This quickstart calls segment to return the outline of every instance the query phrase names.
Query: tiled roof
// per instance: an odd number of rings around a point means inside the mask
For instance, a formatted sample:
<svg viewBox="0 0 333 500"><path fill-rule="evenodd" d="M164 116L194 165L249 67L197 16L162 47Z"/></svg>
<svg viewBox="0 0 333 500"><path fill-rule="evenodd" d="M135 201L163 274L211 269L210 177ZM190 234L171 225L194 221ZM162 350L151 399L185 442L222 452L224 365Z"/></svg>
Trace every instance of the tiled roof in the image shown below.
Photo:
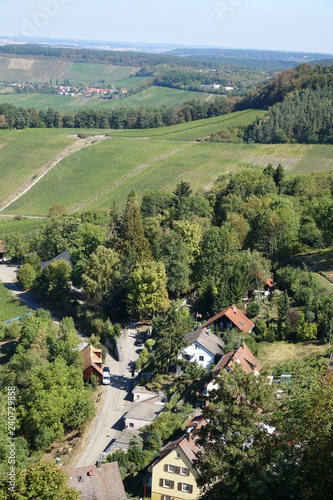
<svg viewBox="0 0 333 500"><path fill-rule="evenodd" d="M84 363L83 370L84 371L89 367L91 366L95 368L101 375L103 375L103 371L101 367L97 365L102 363L102 356L98 357L96 353L101 353L101 349L96 349L92 346L89 344L81 351L83 355L84 359Z"/></svg>
<svg viewBox="0 0 333 500"><path fill-rule="evenodd" d="M117 461L109 463L101 464L101 469L99 470L94 466L88 466L76 468L73 468L65 470L69 477L67 483L70 488L74 488L81 493L80 497L84 500L126 500L127 498L121 478ZM87 474L92 470L92 475ZM82 481L79 480L80 477Z"/></svg>
<svg viewBox="0 0 333 500"><path fill-rule="evenodd" d="M188 344L192 344L196 342L200 344L203 347L214 355L217 354L222 354L225 343L219 338L215 334L209 333L208 328L201 328L197 330L186 335L186 340Z"/></svg>
<svg viewBox="0 0 333 500"><path fill-rule="evenodd" d="M222 317L225 316L240 330L245 333L249 333L253 328L255 326L253 322L246 317L235 305L233 305L221 312L216 315L203 324L201 328L205 328L210 324Z"/></svg>
<svg viewBox="0 0 333 500"><path fill-rule="evenodd" d="M246 373L253 373L260 372L261 368L262 368L260 364L257 360L253 355L244 342L239 348L224 355L221 359L217 364L213 372L215 373L223 369L229 368L229 370L233 371L233 366L237 363L241 366Z"/></svg>
<svg viewBox="0 0 333 500"><path fill-rule="evenodd" d="M199 450L199 448L194 445L193 440L189 441L186 434L179 439L171 442L166 445L161 449L160 454L160 458L152 465L155 465L161 459L178 446L179 446L187 457L191 462L196 459L196 455Z"/></svg>

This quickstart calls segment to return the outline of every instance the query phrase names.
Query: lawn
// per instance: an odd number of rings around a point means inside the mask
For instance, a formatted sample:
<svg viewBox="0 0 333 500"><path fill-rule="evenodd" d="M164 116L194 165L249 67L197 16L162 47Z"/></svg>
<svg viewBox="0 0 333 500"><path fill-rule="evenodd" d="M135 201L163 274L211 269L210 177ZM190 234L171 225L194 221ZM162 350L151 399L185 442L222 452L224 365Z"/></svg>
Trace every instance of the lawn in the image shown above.
<svg viewBox="0 0 333 500"><path fill-rule="evenodd" d="M304 360L310 358L324 356L328 353L329 346L313 343L302 343L294 344L281 341L282 342L275 342L271 344L259 344L259 353L257 357L258 361L262 364L263 368L267 369L268 371L272 371L276 365L295 360Z"/></svg>
<svg viewBox="0 0 333 500"><path fill-rule="evenodd" d="M14 297L8 289L4 286L2 282L0 282L0 321L5 321L17 317L24 315L30 311L28 307L23 304L20 300Z"/></svg>

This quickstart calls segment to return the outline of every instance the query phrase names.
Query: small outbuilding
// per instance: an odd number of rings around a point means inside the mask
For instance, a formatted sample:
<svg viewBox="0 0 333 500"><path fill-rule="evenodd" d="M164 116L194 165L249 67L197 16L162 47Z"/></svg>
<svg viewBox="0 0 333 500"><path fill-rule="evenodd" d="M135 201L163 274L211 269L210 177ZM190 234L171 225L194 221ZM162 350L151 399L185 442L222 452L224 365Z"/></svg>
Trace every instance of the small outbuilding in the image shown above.
<svg viewBox="0 0 333 500"><path fill-rule="evenodd" d="M85 348L81 351L84 359L83 374L84 383L90 381L92 375L95 375L99 381L99 385L101 385L103 376L102 361L102 353L101 349L96 349L92 346L88 344Z"/></svg>

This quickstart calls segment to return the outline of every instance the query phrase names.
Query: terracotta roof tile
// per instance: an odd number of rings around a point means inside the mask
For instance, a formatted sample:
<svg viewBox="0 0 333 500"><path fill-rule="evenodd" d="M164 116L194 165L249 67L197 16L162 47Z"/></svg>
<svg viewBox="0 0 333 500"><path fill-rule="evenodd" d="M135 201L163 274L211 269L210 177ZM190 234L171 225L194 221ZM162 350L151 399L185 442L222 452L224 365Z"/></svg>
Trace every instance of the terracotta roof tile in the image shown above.
<svg viewBox="0 0 333 500"><path fill-rule="evenodd" d="M216 366L213 372L216 373L222 369L230 368L231 372L235 363L241 364L240 365L246 373L259 373L262 367L255 357L253 355L244 342L239 348L223 356Z"/></svg>
<svg viewBox="0 0 333 500"><path fill-rule="evenodd" d="M250 333L254 326L255 326L253 322L246 317L235 305L233 305L221 312L216 315L203 324L201 328L204 328L218 319L224 316L226 316L234 325L236 327L240 330L245 333Z"/></svg>

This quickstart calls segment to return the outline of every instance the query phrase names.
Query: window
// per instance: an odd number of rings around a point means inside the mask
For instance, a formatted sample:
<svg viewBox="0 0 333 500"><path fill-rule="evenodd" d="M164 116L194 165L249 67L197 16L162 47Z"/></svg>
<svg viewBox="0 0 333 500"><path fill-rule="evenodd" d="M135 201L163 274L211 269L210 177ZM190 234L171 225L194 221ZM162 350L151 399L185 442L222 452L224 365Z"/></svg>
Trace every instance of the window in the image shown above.
<svg viewBox="0 0 333 500"><path fill-rule="evenodd" d="M168 472L174 473L175 471L175 467L174 465L170 465L169 463L168 468Z"/></svg>
<svg viewBox="0 0 333 500"><path fill-rule="evenodd" d="M164 487L170 488L171 484L171 480L167 479L164 479Z"/></svg>
<svg viewBox="0 0 333 500"><path fill-rule="evenodd" d="M185 360L190 361L191 360L191 356L189 355L185 355Z"/></svg>
<svg viewBox="0 0 333 500"><path fill-rule="evenodd" d="M199 361L204 361L204 356L199 356Z"/></svg>
<svg viewBox="0 0 333 500"><path fill-rule="evenodd" d="M129 423L129 427L132 428L134 428L134 423Z"/></svg>
<svg viewBox="0 0 333 500"><path fill-rule="evenodd" d="M178 459L182 458L180 456L180 454L181 453L177 452L177 459Z"/></svg>
<svg viewBox="0 0 333 500"><path fill-rule="evenodd" d="M185 483L181 483L179 482L177 486L178 491L186 492L191 494L193 491L193 486L189 484Z"/></svg>
<svg viewBox="0 0 333 500"><path fill-rule="evenodd" d="M188 473L187 474L188 469L185 467L181 467L180 474L183 475L187 475Z"/></svg>

